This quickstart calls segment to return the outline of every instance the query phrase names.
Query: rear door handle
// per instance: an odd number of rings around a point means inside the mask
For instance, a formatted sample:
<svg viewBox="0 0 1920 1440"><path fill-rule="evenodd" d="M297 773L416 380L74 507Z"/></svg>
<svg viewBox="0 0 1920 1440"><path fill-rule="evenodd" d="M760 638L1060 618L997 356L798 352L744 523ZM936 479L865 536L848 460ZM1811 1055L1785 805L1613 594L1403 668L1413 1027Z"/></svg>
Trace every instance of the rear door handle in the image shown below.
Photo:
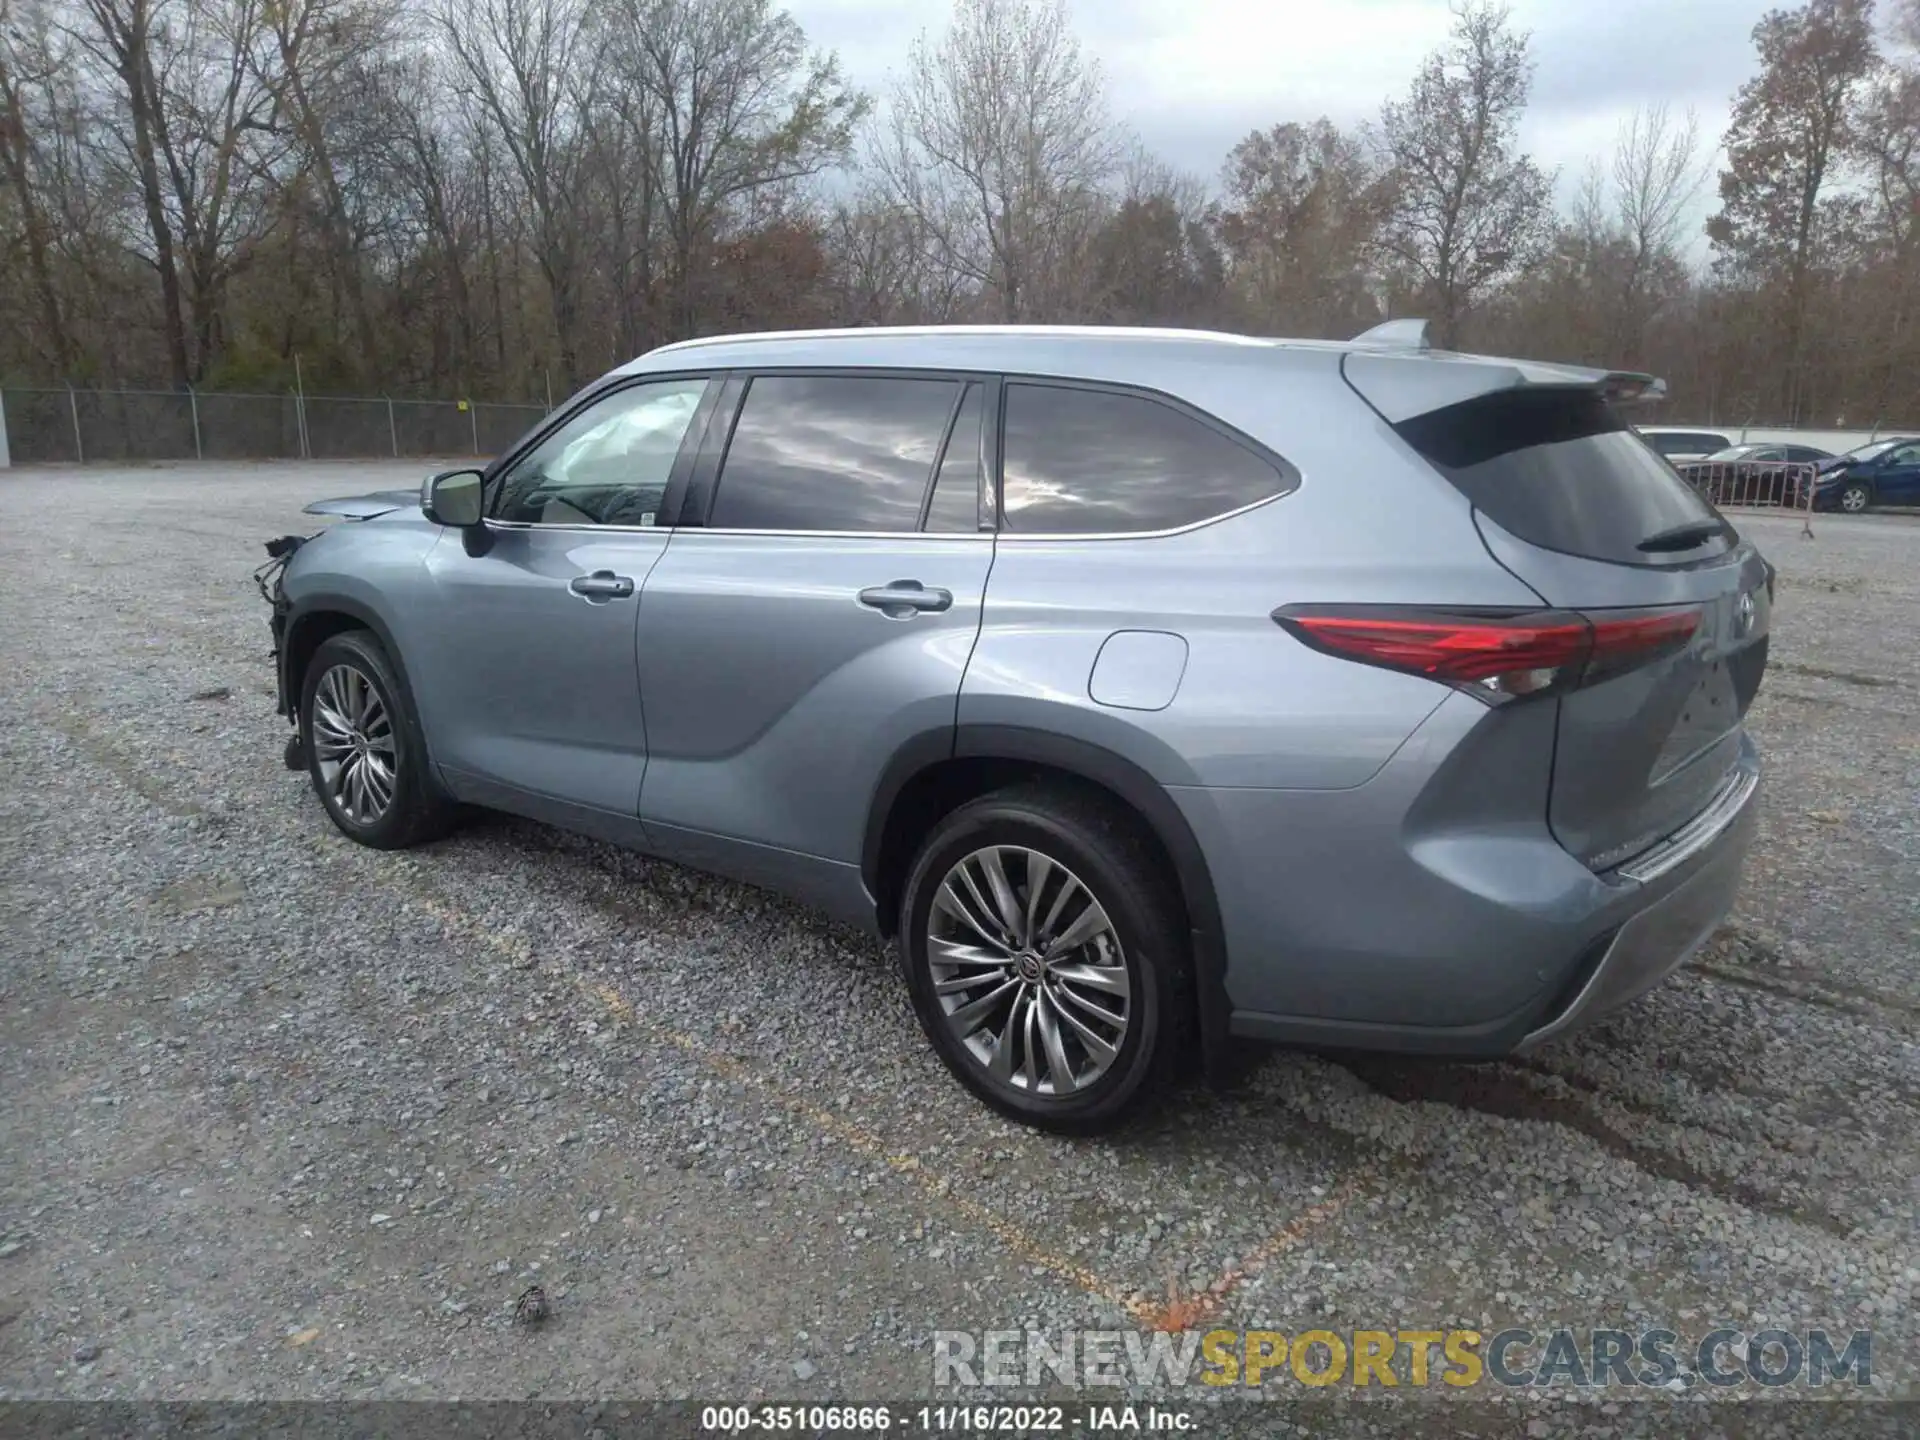
<svg viewBox="0 0 1920 1440"><path fill-rule="evenodd" d="M948 589L927 587L915 580L896 580L886 585L862 589L857 596L862 605L877 609L891 618L906 619L916 613L945 611L953 605L953 595Z"/></svg>
<svg viewBox="0 0 1920 1440"><path fill-rule="evenodd" d="M629 597L635 592L635 581L630 577L618 575L608 570L599 570L587 575L577 576L569 584L570 591L594 603L601 603L612 599Z"/></svg>

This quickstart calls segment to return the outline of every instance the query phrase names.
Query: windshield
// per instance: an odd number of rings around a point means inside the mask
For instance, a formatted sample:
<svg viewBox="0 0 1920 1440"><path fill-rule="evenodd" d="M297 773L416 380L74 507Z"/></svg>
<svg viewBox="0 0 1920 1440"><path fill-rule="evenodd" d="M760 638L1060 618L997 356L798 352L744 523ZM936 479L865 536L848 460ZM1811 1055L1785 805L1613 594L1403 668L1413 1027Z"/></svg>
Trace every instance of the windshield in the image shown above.
<svg viewBox="0 0 1920 1440"><path fill-rule="evenodd" d="M1705 458L1710 461L1734 461L1750 457L1757 453L1761 447L1752 445L1732 446L1715 452Z"/></svg>

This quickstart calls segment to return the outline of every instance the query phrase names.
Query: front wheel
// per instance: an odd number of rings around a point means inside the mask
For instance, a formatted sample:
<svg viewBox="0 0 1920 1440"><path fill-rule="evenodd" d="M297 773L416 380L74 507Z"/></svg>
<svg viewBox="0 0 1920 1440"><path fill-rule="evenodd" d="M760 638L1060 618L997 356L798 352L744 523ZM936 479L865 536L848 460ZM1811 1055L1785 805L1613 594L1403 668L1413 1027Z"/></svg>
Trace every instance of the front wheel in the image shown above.
<svg viewBox="0 0 1920 1440"><path fill-rule="evenodd" d="M1858 482L1851 482L1844 487L1839 497L1839 507L1843 512L1853 514L1863 513L1870 507L1872 499L1871 491L1865 484Z"/></svg>
<svg viewBox="0 0 1920 1440"><path fill-rule="evenodd" d="M1021 787L993 793L959 808L938 825L922 847L908 879L898 931L901 962L922 1027L954 1077L988 1104L1023 1123L1061 1132L1090 1133L1116 1124L1170 1078L1187 1030L1189 964L1183 923L1167 877L1130 815L1094 798L1048 787Z"/></svg>
<svg viewBox="0 0 1920 1440"><path fill-rule="evenodd" d="M428 773L424 744L408 695L378 641L368 632L355 630L328 637L316 650L306 670L300 710L301 735L313 787L336 826L354 841L378 849L402 848L445 833L453 808L436 790Z"/></svg>

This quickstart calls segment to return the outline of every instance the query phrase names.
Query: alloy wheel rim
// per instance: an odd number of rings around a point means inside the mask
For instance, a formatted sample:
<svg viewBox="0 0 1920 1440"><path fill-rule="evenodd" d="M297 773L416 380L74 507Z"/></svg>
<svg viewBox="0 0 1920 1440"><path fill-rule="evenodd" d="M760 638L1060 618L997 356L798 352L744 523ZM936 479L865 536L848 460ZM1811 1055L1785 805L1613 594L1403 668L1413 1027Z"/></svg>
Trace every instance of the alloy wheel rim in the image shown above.
<svg viewBox="0 0 1920 1440"><path fill-rule="evenodd" d="M1857 512L1865 508L1865 493L1857 488L1850 488L1842 495L1842 503L1844 508L1850 511Z"/></svg>
<svg viewBox="0 0 1920 1440"><path fill-rule="evenodd" d="M371 679L353 665L341 664L327 669L316 686L312 727L315 761L327 796L347 819L361 826L374 824L386 814L394 799L398 766L397 747L390 715Z"/></svg>
<svg viewBox="0 0 1920 1440"><path fill-rule="evenodd" d="M1001 845L978 849L954 863L937 889L927 924L927 961L944 1024L993 1081L1023 1093L1061 1098L1084 1090L1106 1074L1120 1054L1133 1014L1124 952L1111 920L1089 887L1059 861L1027 847Z"/></svg>

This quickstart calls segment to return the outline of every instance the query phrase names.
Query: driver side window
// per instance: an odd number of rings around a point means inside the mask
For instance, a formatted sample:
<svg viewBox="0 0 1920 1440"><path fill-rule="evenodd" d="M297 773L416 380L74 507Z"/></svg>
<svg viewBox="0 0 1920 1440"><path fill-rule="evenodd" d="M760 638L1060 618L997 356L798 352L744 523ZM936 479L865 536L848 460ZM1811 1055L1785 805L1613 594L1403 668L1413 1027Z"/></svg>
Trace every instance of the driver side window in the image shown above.
<svg viewBox="0 0 1920 1440"><path fill-rule="evenodd" d="M661 523L660 512L672 468L707 383L704 379L679 379L634 385L615 391L580 412L513 465L501 480L490 513L494 519L521 524L651 526Z"/></svg>

